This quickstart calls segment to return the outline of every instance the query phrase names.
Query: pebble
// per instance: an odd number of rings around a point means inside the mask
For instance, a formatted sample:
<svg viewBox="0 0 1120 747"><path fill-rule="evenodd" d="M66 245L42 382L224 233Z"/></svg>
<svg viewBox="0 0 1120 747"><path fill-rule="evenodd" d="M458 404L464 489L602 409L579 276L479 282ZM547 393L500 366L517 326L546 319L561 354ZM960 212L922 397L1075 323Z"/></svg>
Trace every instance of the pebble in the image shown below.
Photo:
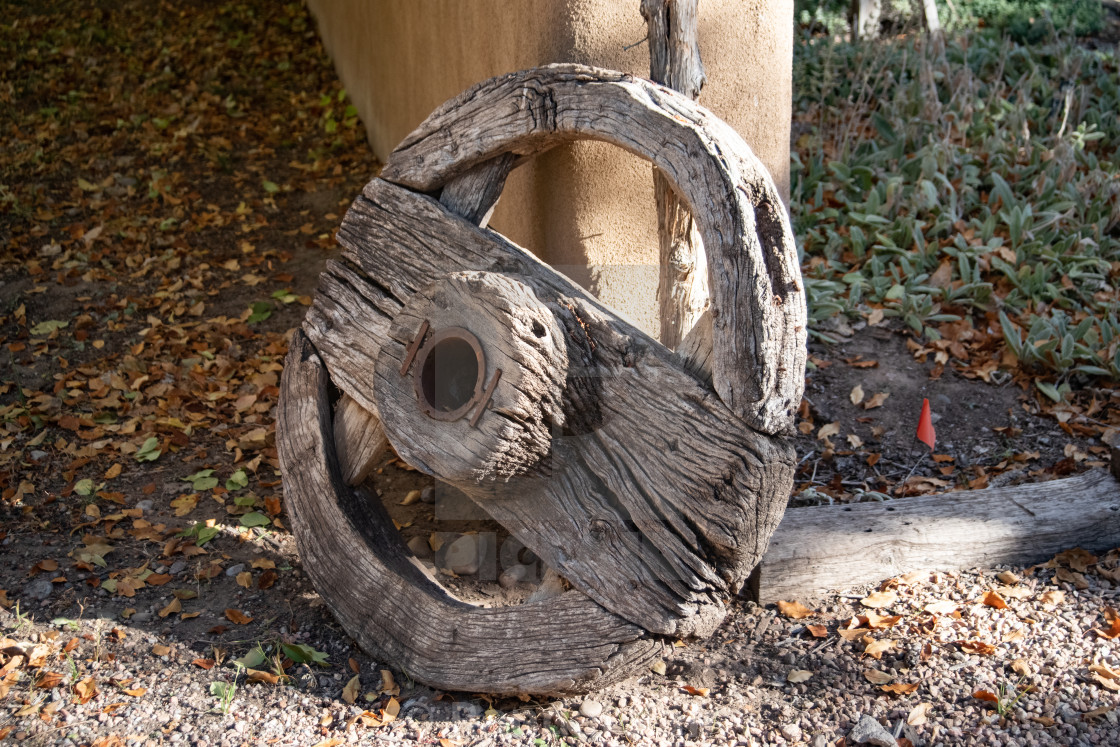
<svg viewBox="0 0 1120 747"><path fill-rule="evenodd" d="M849 734L847 739L854 744L870 744L879 747L897 747L897 741L876 719L864 713Z"/></svg>
<svg viewBox="0 0 1120 747"><path fill-rule="evenodd" d="M787 724L781 727L781 734L787 741L794 742L800 741L802 737L802 729L796 724Z"/></svg>
<svg viewBox="0 0 1120 747"><path fill-rule="evenodd" d="M439 566L448 569L458 575L472 575L478 572L479 566L478 540L476 535L467 534L461 536L449 545L443 555L442 562L436 562Z"/></svg>
<svg viewBox="0 0 1120 747"><path fill-rule="evenodd" d="M24 594L38 601L44 601L53 593L53 585L49 578L43 577L38 577L28 583L24 588Z"/></svg>
<svg viewBox="0 0 1120 747"><path fill-rule="evenodd" d="M426 504L435 504L435 490L433 486L427 486L421 490L420 501Z"/></svg>
<svg viewBox="0 0 1120 747"><path fill-rule="evenodd" d="M245 569L245 563L239 563L231 566L226 569L225 574L228 577L235 577Z"/></svg>
<svg viewBox="0 0 1120 747"><path fill-rule="evenodd" d="M185 560L176 560L171 566L169 570L170 575L177 575L181 573L188 568L188 564Z"/></svg>
<svg viewBox="0 0 1120 747"><path fill-rule="evenodd" d="M504 588L508 589L516 586L526 579L531 567L520 564L515 564L503 572L499 578L499 584Z"/></svg>
<svg viewBox="0 0 1120 747"><path fill-rule="evenodd" d="M417 536L409 540L407 545L412 554L419 558L423 559L430 558L433 554L430 546L426 538Z"/></svg>
<svg viewBox="0 0 1120 747"><path fill-rule="evenodd" d="M579 713L588 718L597 718L603 713L603 705L598 701L591 699L586 699L580 704Z"/></svg>
<svg viewBox="0 0 1120 747"><path fill-rule="evenodd" d="M154 502L150 499L145 499L140 501L136 504L136 508L138 508L145 512L148 512L152 510L154 506Z"/></svg>

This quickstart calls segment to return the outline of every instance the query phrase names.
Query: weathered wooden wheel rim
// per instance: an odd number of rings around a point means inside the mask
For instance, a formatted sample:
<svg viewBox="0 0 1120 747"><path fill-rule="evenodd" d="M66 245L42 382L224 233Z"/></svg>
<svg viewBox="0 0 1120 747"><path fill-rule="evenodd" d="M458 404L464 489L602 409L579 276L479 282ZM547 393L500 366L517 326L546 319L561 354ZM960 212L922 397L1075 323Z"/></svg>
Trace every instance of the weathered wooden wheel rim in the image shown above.
<svg viewBox="0 0 1120 747"><path fill-rule="evenodd" d="M723 603L756 564L781 516L794 473L792 449L778 433L789 426L800 395L804 369L805 302L788 222L769 176L734 132L700 106L667 89L621 74L572 65L555 65L486 81L435 111L397 150L347 214L338 238L347 252L323 273L318 296L292 346L282 383L279 440L288 503L306 571L345 628L368 650L380 652L421 681L440 688L513 692L582 691L630 674L660 654L664 635L707 635L723 616ZM575 590L543 602L503 608L476 608L454 599L416 566L381 506L345 485L332 438L332 385L381 428L374 376L398 371L418 325L392 322L449 272L527 300L554 316L547 322L568 336L569 356L583 354L613 372L595 391L609 410L629 387L666 386L673 396L656 403L656 413L619 405L595 428L592 445L554 445L585 464L612 501L541 510L559 527L586 510L574 527L570 549L550 547L545 517L518 514L516 496L534 484L510 475L473 494L496 518L573 583ZM480 226L515 160L581 137L607 140L655 162L692 208L707 248L713 292L709 354L694 340L691 358L672 354L520 248ZM631 547L615 528L626 526L657 543L654 560L638 560L634 577L612 566L601 589L592 574L580 574L578 553L598 552L613 563L596 543L618 541L615 554ZM612 465L629 438L645 439L640 450L664 452L638 492L618 480ZM506 390L499 384L493 404L504 418L481 421L479 438L490 437L512 417ZM651 416L666 430L690 433L681 449L650 424ZM570 396L545 414L572 417ZM384 429L400 452L406 433ZM596 353L570 347L582 333ZM487 369L483 342L475 396ZM466 428L463 411L449 427ZM604 122L624 118L625 130ZM619 475L644 468L630 463Z"/></svg>

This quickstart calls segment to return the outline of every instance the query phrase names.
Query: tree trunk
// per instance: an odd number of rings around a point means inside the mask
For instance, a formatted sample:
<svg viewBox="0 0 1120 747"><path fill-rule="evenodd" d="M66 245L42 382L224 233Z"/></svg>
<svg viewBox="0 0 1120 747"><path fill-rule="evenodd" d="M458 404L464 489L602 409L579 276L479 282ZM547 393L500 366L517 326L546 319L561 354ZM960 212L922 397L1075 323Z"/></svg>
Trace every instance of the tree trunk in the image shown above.
<svg viewBox="0 0 1120 747"><path fill-rule="evenodd" d="M674 350L699 319L708 303L707 270L702 241L691 214L662 174L654 167L653 174L658 225L660 269L657 295L661 343ZM705 81L698 40L698 0L642 0L641 13L647 21L651 79L697 100Z"/></svg>
<svg viewBox="0 0 1120 747"><path fill-rule="evenodd" d="M850 15L850 21L853 38L860 39L878 39L882 10L882 0L852 0Z"/></svg>

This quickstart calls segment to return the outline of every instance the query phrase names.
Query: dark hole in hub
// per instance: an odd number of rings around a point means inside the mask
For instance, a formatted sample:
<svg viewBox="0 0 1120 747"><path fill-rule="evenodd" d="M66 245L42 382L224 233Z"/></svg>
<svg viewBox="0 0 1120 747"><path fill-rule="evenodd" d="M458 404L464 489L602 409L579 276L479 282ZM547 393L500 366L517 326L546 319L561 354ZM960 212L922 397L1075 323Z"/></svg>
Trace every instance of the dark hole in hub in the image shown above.
<svg viewBox="0 0 1120 747"><path fill-rule="evenodd" d="M474 349L466 340L452 337L437 342L422 361L421 386L423 396L429 406L437 412L452 412L466 406L475 394L480 374L477 356Z"/></svg>

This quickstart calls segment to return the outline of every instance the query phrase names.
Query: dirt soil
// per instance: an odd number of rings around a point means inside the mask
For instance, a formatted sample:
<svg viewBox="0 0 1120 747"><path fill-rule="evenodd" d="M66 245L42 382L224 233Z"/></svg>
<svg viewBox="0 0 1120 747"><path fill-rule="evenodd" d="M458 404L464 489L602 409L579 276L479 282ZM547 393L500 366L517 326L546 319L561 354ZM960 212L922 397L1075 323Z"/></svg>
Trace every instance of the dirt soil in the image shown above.
<svg viewBox="0 0 1120 747"><path fill-rule="evenodd" d="M981 734L1033 734L1034 743L1107 743L1116 732L1115 707L1114 678L1089 672L1083 658L1114 662L1102 610L1116 592L1113 557L1020 573L1028 590L1011 621L975 601L992 580L987 569L898 582L912 625L887 626L898 650L881 660L837 633L867 611L864 591L829 596L804 621L739 600L713 640L677 645L663 666L586 700L496 699L484 695L437 693L355 647L306 580L285 513L273 426L286 341L305 313L343 212L377 168L302 5L253 2L212 3L70 2L15 3L0 24L6 59L0 66L0 551L0 737L36 744L303 744L390 740L421 744L692 743L835 743L866 714L902 724L922 702L935 703L937 716L907 726L916 738L984 744ZM1061 406L1050 402L1012 372L959 370L897 328L840 326L829 331L841 343L815 343L797 439L801 463L792 505L869 500L1059 476L1104 464L1100 436L1120 411L1116 391L1085 391ZM535 589L540 564L472 506L430 481L388 456L368 482L431 567L452 592L479 604L519 604ZM1036 710L997 712L945 672L961 664L996 693L1016 652L1004 644L996 658L923 634L922 606L939 595L960 600L949 627L1021 626L1030 616L1055 621L1051 635L1105 642L1095 652L1070 644L1070 680L1036 662L1031 686L1067 688L1064 700L1038 698ZM494 533L495 562L471 574L447 574L441 548L465 533ZM938 437L933 455L914 441L922 399L931 401ZM866 664L922 689L891 692L862 674ZM1063 590L1070 605L1045 608L1044 593ZM514 563L528 568L523 579L498 580ZM1088 576L1086 587L1057 573L1058 567ZM1042 656L1055 653L1031 627Z"/></svg>

